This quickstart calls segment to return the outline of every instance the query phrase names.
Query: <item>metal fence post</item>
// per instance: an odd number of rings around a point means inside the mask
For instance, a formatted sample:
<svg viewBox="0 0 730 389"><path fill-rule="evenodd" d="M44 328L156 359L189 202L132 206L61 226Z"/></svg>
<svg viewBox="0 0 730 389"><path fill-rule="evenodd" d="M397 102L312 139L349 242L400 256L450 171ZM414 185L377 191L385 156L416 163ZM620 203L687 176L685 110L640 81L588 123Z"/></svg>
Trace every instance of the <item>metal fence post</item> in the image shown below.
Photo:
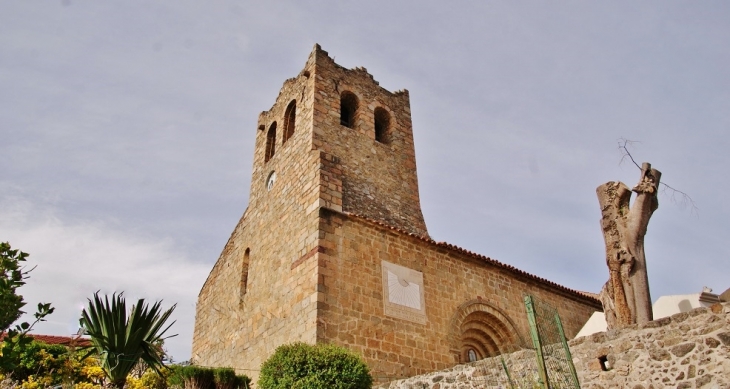
<svg viewBox="0 0 730 389"><path fill-rule="evenodd" d="M507 366L503 357L500 357L502 366L504 370L506 375L511 389L515 389L515 387L510 374Z"/></svg>
<svg viewBox="0 0 730 389"><path fill-rule="evenodd" d="M555 320L563 346L564 347L571 373L575 384L575 388L580 389L580 385L575 367L572 359L572 355L570 351L559 315L556 310L555 316Z"/></svg>
<svg viewBox="0 0 730 389"><path fill-rule="evenodd" d="M530 328L530 333L536 353L540 378L540 386L544 389L550 389L550 387L542 349L542 344L539 331L537 325L536 314L532 297L533 296L527 295L524 299L526 309Z"/></svg>

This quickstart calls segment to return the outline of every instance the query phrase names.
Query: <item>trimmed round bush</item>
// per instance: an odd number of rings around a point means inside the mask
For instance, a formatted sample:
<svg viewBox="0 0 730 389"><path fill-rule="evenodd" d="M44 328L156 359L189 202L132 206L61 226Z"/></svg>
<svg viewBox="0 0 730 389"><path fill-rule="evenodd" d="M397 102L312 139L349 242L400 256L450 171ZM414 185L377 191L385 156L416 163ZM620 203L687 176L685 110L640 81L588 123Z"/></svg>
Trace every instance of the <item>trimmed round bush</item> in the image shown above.
<svg viewBox="0 0 730 389"><path fill-rule="evenodd" d="M258 386L262 389L370 389L372 385L372 380L367 366L359 356L342 347L325 344L311 345L299 342L278 347L270 358L262 364Z"/></svg>

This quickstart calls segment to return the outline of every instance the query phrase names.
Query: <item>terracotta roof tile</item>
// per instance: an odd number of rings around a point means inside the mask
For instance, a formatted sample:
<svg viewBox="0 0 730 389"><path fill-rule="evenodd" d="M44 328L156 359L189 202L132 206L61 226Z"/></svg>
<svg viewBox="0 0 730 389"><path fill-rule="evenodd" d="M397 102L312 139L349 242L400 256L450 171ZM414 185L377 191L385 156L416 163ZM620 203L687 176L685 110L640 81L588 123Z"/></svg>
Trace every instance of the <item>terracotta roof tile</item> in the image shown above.
<svg viewBox="0 0 730 389"><path fill-rule="evenodd" d="M430 238L417 235L400 229L384 223L380 221L374 220L364 216L347 212L341 212L348 216L357 218L397 232L403 234L408 235L432 245L445 248L483 261L495 266L506 270L515 274L553 287L581 298L590 300L596 304L601 304L597 294L587 292L583 292L572 289L566 287L546 279L521 270L511 265L503 263L491 258L445 242L437 242Z"/></svg>
<svg viewBox="0 0 730 389"><path fill-rule="evenodd" d="M41 342L48 344L52 344L69 345L73 344L78 347L86 347L91 345L90 339L86 338L81 338L66 336L47 335L39 334L27 334L35 340ZM0 340L4 339L7 333L2 333L0 336Z"/></svg>

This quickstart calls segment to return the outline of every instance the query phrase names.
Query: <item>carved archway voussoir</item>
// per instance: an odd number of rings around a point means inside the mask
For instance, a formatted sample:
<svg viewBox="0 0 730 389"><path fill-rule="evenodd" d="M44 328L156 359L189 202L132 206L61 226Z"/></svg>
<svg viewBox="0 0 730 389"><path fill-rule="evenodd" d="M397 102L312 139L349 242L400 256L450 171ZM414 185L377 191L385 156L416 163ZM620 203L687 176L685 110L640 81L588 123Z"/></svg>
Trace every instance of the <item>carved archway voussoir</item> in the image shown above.
<svg viewBox="0 0 730 389"><path fill-rule="evenodd" d="M485 314L477 320L489 329L490 336L498 350L504 347L516 342L519 338L517 331L517 327L514 322L506 313L482 299L474 299L462 303L456 310L452 316L447 340L450 348L455 353L462 354L462 326L469 315L479 312Z"/></svg>

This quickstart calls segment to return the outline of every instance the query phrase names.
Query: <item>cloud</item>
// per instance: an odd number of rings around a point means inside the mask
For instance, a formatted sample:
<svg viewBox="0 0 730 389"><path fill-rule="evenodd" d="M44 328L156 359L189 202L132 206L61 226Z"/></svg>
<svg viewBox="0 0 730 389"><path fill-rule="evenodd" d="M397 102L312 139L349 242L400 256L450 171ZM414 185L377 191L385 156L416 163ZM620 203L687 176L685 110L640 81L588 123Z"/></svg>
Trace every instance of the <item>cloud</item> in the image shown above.
<svg viewBox="0 0 730 389"><path fill-rule="evenodd" d="M324 1L250 4L181 1L168 5L128 2L71 3L64 8L17 1L0 15L0 157L0 238L31 254L31 263L39 265L23 292L31 304L48 300L58 307L47 330L66 334L74 331L80 308L94 291L125 290L128 295L179 303L175 356L182 360L189 352L195 295L246 205L257 115L271 106L284 80L298 74L316 41L344 67L365 66L387 90L409 89L422 205L431 236L483 254L573 288L597 292L607 277L595 187L610 179L635 184L638 170L630 164L618 165L617 138L643 141L632 150L639 161L649 161L664 173L662 181L689 193L702 211L697 219L662 195L645 240L652 295L698 292L703 285L727 289L728 182L721 173L730 169L728 129L730 100L728 5L721 4L655 6L630 2L557 6L504 2L452 5L434 2L373 2L356 7Z"/></svg>
<svg viewBox="0 0 730 389"><path fill-rule="evenodd" d="M195 262L179 249L173 239L159 239L112 227L102 220L69 221L54 206L47 203L29 201L18 195L22 190L0 184L4 194L0 201L0 240L9 241L12 247L30 253L28 267L37 266L32 272L27 283L20 291L28 305L26 310L31 314L38 302L50 302L56 309L47 322L39 324L35 329L35 333L58 335L68 335L76 332L81 310L96 290L109 294L124 291L129 305L139 297L150 301L163 300L164 310L177 303L172 319L177 321L170 331L178 336L167 340L166 347L175 360L189 359L191 345L197 294L209 271L209 265Z"/></svg>

